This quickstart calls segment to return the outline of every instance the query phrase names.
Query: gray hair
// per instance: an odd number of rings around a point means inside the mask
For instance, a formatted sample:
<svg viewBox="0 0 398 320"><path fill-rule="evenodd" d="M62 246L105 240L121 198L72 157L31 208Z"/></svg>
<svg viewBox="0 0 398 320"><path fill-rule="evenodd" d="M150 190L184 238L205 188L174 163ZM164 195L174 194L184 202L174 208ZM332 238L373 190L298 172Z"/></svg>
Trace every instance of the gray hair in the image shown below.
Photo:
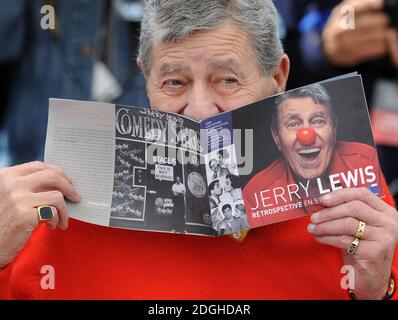
<svg viewBox="0 0 398 320"><path fill-rule="evenodd" d="M273 107L272 114L272 123L271 127L273 131L279 131L280 107L284 101L291 99L304 98L308 97L312 98L315 103L325 106L328 112L334 127L337 127L338 121L337 115L332 103L331 97L323 86L319 84L312 84L295 90L289 91L285 93L278 96Z"/></svg>
<svg viewBox="0 0 398 320"><path fill-rule="evenodd" d="M151 53L153 45L170 43L185 39L197 31L213 30L220 26L229 19L238 27L247 32L258 64L265 75L270 75L280 62L283 54L282 42L279 38L279 27L278 14L272 0L145 0L145 4L141 28L138 58L142 61L145 75L149 75L151 59Z"/></svg>

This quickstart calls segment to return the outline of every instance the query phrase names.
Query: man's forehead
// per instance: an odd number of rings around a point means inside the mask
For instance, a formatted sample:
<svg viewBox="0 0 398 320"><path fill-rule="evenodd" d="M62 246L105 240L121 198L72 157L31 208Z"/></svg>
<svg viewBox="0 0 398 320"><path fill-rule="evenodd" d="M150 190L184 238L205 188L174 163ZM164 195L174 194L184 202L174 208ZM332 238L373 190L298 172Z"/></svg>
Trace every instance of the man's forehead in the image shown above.
<svg viewBox="0 0 398 320"><path fill-rule="evenodd" d="M227 69L231 68L236 69L240 69L241 65L236 59L232 58L222 58L218 59L208 60L208 65L213 68L220 69Z"/></svg>
<svg viewBox="0 0 398 320"><path fill-rule="evenodd" d="M171 73L180 72L187 72L190 70L189 65L181 62L165 62L161 64L159 68L159 73L162 75L166 75Z"/></svg>
<svg viewBox="0 0 398 320"><path fill-rule="evenodd" d="M197 63L199 60L191 59L180 60L182 61L165 61L161 63L159 67L159 71L160 75L165 75L175 73L188 73L193 71L192 63ZM230 57L228 58L210 58L205 60L203 59L202 64L211 69L215 69L235 71L235 72L240 73L242 72L242 64L235 59Z"/></svg>
<svg viewBox="0 0 398 320"><path fill-rule="evenodd" d="M326 106L322 104L316 102L313 98L309 97L305 97L301 98L294 98L288 99L282 102L280 106L280 111L283 115L288 116L292 114L305 114L312 113L327 114L329 113Z"/></svg>

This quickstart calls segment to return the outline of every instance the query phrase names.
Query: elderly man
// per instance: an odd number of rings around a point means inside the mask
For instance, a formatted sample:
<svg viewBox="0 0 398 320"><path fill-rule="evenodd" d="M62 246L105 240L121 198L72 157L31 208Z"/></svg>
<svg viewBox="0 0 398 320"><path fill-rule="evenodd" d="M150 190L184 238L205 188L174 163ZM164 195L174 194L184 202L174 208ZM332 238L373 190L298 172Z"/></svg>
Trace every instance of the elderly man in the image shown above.
<svg viewBox="0 0 398 320"><path fill-rule="evenodd" d="M72 201L80 200L67 175L61 169L40 163L30 163L0 170L0 267L0 294L2 298L207 298L328 298L341 299L348 298L347 292L341 288L341 266L350 264L355 273L355 288L352 292L360 299L382 299L390 296L395 265L393 258L398 235L398 214L392 206L363 189L340 190L325 197L321 202L328 208L311 217L312 222L307 230L309 217L250 231L242 244L230 237L210 238L111 229L69 220L63 196ZM283 52L278 36L277 13L271 0L205 0L149 0L146 4L142 26L138 62L144 73L152 108L179 113L197 120L241 106L284 90L289 70L289 60ZM57 207L58 215L48 223L49 227L68 231L49 230L38 221L37 207L41 205L51 205ZM354 254L342 254L350 245L357 230L358 220L366 222L367 227ZM112 272L121 269L133 272ZM385 200L392 205L391 196Z"/></svg>
<svg viewBox="0 0 398 320"><path fill-rule="evenodd" d="M268 167L254 176L248 183L244 190L245 203L251 210L247 216L251 227L259 226L286 220L286 214L264 216L258 213L284 205L305 201L306 205L289 210L287 214L291 218L320 210L317 199L328 190L352 187L364 187L371 183L374 187L382 185L376 150L371 146L362 143L342 141L336 142L338 120L329 95L325 89L319 84L315 84L283 94L276 101L273 109L272 126L271 130L274 141L282 156ZM329 180L331 176L342 174L347 178L338 183ZM280 187L291 186L292 193L288 195L281 195ZM355 171L357 175L365 178L348 179L355 176ZM353 185L346 185L352 181ZM278 190L275 196L274 190Z"/></svg>

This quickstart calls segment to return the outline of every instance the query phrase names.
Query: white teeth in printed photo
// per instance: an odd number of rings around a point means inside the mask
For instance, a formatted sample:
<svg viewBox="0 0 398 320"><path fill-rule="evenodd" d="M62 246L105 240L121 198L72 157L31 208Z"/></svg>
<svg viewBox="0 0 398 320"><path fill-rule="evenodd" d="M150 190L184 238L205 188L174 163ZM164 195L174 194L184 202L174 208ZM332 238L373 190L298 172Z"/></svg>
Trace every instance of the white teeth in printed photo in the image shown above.
<svg viewBox="0 0 398 320"><path fill-rule="evenodd" d="M300 155L304 155L320 152L321 149L319 148L311 148L309 149L304 149L298 150L298 152Z"/></svg>

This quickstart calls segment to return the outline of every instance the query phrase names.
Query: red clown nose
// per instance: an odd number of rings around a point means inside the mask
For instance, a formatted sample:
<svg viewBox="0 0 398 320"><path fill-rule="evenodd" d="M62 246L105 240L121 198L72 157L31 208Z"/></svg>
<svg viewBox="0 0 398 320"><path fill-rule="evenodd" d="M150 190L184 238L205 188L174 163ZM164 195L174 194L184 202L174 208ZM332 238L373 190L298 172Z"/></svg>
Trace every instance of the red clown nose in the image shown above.
<svg viewBox="0 0 398 320"><path fill-rule="evenodd" d="M296 133L296 136L299 142L304 145L310 145L314 143L316 138L316 134L314 129L310 128L299 128Z"/></svg>

